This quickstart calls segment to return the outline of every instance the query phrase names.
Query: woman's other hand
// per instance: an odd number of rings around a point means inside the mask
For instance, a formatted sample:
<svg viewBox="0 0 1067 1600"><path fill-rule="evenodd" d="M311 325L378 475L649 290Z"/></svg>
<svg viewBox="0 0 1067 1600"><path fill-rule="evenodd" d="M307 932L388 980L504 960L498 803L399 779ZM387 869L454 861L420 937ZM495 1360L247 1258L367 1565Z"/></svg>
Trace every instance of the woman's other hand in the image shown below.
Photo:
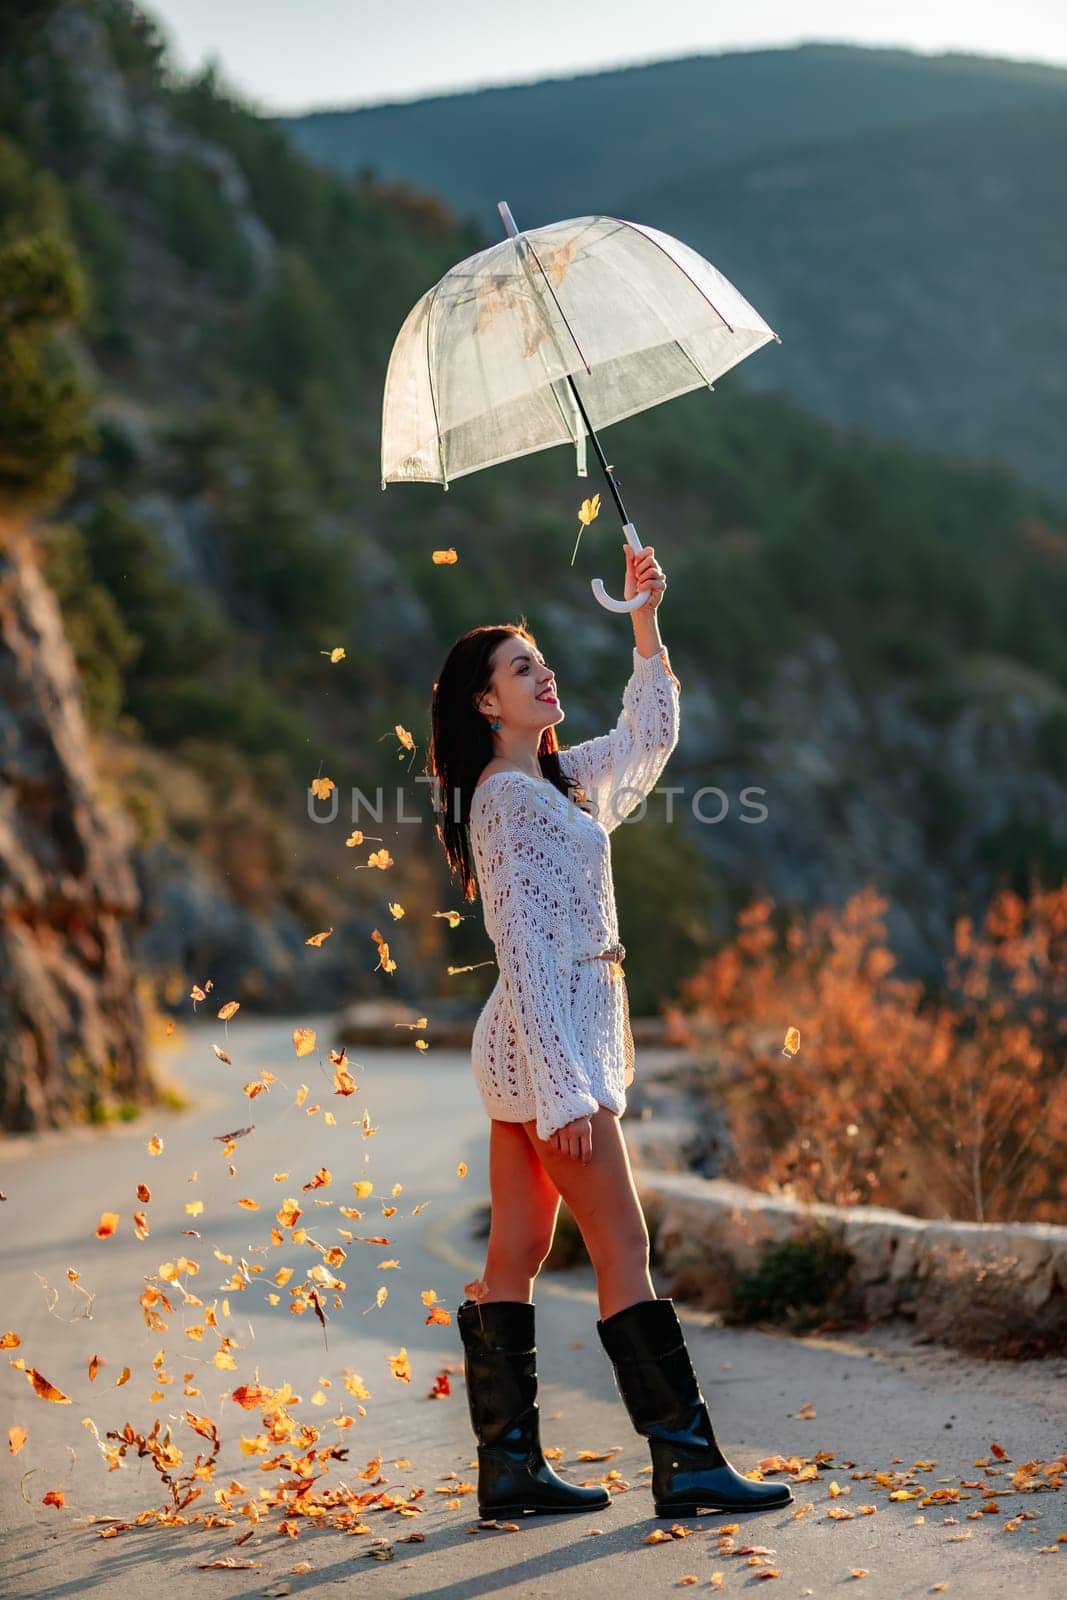
<svg viewBox="0 0 1067 1600"><path fill-rule="evenodd" d="M649 598L641 609L645 611L652 611L659 607L666 585L666 579L662 568L655 558L653 545L644 546L640 552L635 552L627 541L624 545L626 564L624 599L630 599L643 590L649 590Z"/></svg>
<svg viewBox="0 0 1067 1600"><path fill-rule="evenodd" d="M547 1142L561 1153L572 1157L588 1165L592 1151L592 1126L590 1117L586 1116L576 1119L552 1134Z"/></svg>

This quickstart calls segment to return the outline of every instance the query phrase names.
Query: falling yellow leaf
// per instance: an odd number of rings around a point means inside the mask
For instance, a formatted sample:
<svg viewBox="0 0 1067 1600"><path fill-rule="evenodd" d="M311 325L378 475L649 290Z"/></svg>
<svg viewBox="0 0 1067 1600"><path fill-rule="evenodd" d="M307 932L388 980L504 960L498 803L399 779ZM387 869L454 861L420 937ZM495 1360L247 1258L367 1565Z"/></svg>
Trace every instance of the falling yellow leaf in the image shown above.
<svg viewBox="0 0 1067 1600"><path fill-rule="evenodd" d="M292 1036L297 1056L302 1057L308 1055L315 1049L316 1039L316 1033L314 1029L308 1028L295 1028Z"/></svg>
<svg viewBox="0 0 1067 1600"><path fill-rule="evenodd" d="M412 1375L406 1347L402 1347L397 1355L387 1357L394 1376L399 1381L410 1382Z"/></svg>
<svg viewBox="0 0 1067 1600"><path fill-rule="evenodd" d="M596 493L592 498L588 498L583 501L578 512L579 521L586 527L599 515L600 501L600 494Z"/></svg>
<svg viewBox="0 0 1067 1600"><path fill-rule="evenodd" d="M437 549L432 552L432 560L434 564L455 564L458 560L458 556L454 547L449 547L446 549Z"/></svg>
<svg viewBox="0 0 1067 1600"><path fill-rule="evenodd" d="M800 1037L799 1029L795 1027L790 1027L787 1031L783 1047L783 1054L790 1056L795 1056L799 1049Z"/></svg>
<svg viewBox="0 0 1067 1600"><path fill-rule="evenodd" d="M337 646L333 648L329 653L331 664L336 664L346 658L346 652L344 647Z"/></svg>
<svg viewBox="0 0 1067 1600"><path fill-rule="evenodd" d="M0 1349L4 1349L17 1348L21 1343L20 1337L17 1333L8 1331L0 1335Z"/></svg>
<svg viewBox="0 0 1067 1600"><path fill-rule="evenodd" d="M305 940L305 944L313 947L320 948L323 944L332 934L333 930L332 927L324 931L312 935Z"/></svg>
<svg viewBox="0 0 1067 1600"><path fill-rule="evenodd" d="M116 1230L119 1220L119 1214L113 1212L105 1211L101 1215L96 1231L97 1237L104 1239L112 1237Z"/></svg>
<svg viewBox="0 0 1067 1600"><path fill-rule="evenodd" d="M328 777L315 777L311 783L311 789L315 799L327 799L332 791L336 786L333 780Z"/></svg>
<svg viewBox="0 0 1067 1600"><path fill-rule="evenodd" d="M230 1001L223 1005L219 1010L217 1014L219 1020L229 1020L236 1012L241 1004L237 1001Z"/></svg>
<svg viewBox="0 0 1067 1600"><path fill-rule="evenodd" d="M12 1455L18 1454L25 1444L28 1437L28 1431L23 1426L14 1425L9 1428L8 1438L9 1442L9 1450Z"/></svg>
<svg viewBox="0 0 1067 1600"><path fill-rule="evenodd" d="M164 1147L163 1140L158 1136L153 1136L147 1143L146 1147L148 1155L157 1156L161 1154Z"/></svg>
<svg viewBox="0 0 1067 1600"><path fill-rule="evenodd" d="M202 1215L204 1210L204 1202L200 1200L195 1200L185 1204L184 1208L185 1214L195 1217Z"/></svg>
<svg viewBox="0 0 1067 1600"><path fill-rule="evenodd" d="M334 1093L344 1096L350 1095L356 1091L356 1084L348 1069L347 1062L343 1054L339 1057L333 1057L335 1073L334 1080Z"/></svg>

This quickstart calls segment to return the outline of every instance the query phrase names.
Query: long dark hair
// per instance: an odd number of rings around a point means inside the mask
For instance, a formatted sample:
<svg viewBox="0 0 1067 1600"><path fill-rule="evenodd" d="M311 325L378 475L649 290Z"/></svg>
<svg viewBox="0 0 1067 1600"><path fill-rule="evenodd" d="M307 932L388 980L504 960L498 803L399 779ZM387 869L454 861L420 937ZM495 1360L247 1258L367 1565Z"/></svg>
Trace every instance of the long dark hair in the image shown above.
<svg viewBox="0 0 1067 1600"><path fill-rule="evenodd" d="M454 643L433 687L430 738L423 774L431 779L432 804L439 819L435 827L453 875L459 874L463 900L469 903L477 898L477 886L468 832L471 803L477 780L494 754L493 736L485 717L475 704L476 698L491 687L493 651L507 637L519 637L537 649L537 642L524 617L518 624L475 626ZM584 789L569 779L560 764L560 747L554 725L543 730L537 754L543 777L584 810L592 809Z"/></svg>

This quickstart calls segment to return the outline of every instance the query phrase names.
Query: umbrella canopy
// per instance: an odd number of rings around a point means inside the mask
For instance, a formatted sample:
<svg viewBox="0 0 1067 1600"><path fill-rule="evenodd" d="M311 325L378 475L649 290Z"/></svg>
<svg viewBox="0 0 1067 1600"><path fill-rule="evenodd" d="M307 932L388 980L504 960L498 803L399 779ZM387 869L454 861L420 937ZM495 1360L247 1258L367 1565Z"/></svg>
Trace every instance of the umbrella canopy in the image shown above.
<svg viewBox="0 0 1067 1600"><path fill-rule="evenodd" d="M611 217L587 216L526 230L459 262L413 306L393 345L384 391L381 462L381 484L402 481L448 482L482 468L561 443L575 444L579 475L585 475L586 428L567 378L572 377L593 430L705 385L778 336L732 284L695 250L657 229Z"/></svg>

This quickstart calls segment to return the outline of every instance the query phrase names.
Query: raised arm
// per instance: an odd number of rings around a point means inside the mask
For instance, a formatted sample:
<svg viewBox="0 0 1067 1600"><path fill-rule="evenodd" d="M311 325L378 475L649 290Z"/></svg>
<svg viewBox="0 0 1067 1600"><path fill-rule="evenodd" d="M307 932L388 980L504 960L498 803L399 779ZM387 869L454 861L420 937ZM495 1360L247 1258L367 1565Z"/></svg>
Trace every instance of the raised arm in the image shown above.
<svg viewBox="0 0 1067 1600"><path fill-rule="evenodd" d="M567 835L557 806L521 773L496 779L479 830L480 861L478 874L487 931L494 943L499 971L511 1004L529 1067L537 1108L537 1135L544 1140L579 1116L595 1114L599 1104L592 1092L571 1025L569 901Z"/></svg>
<svg viewBox="0 0 1067 1600"><path fill-rule="evenodd" d="M670 668L666 647L646 657L634 646L632 673L623 693L621 713L612 731L560 751L561 770L586 789L599 820L609 833L652 791L678 741L680 683Z"/></svg>

